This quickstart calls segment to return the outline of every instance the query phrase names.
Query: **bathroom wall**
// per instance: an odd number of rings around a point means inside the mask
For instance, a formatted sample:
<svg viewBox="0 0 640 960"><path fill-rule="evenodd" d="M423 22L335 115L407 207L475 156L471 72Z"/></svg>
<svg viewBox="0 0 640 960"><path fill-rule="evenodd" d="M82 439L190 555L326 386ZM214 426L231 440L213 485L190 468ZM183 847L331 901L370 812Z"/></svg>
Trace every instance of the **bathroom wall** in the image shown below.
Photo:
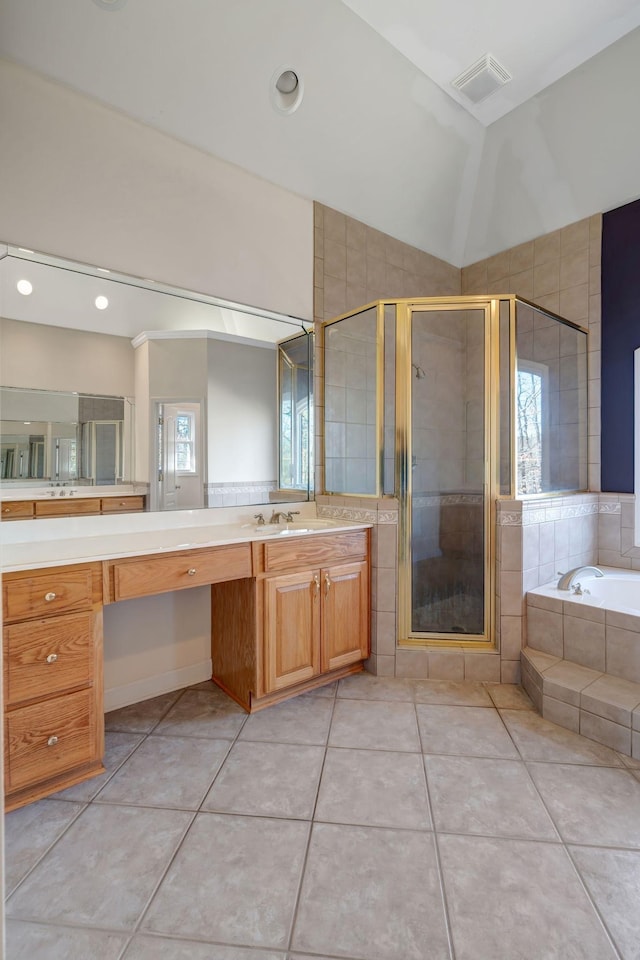
<svg viewBox="0 0 640 960"><path fill-rule="evenodd" d="M590 490L600 490L600 367L601 313L600 282L602 215L597 214L468 266L462 269L462 293L467 294L496 293L515 293L581 325L589 330L588 347L588 485Z"/></svg>
<svg viewBox="0 0 640 960"><path fill-rule="evenodd" d="M2 172L0 183L0 240L77 261L95 264L235 301L309 319L312 315L313 215L312 202L176 140L13 63L0 60L0 97Z"/></svg>
<svg viewBox="0 0 640 960"><path fill-rule="evenodd" d="M313 309L315 321L333 318L379 298L449 295L460 293L460 269L381 232L340 212L316 202L314 206L314 250ZM324 418L324 354L321 336L316 337L315 391L316 403L316 490L324 489L324 465L322 459L322 434Z"/></svg>
<svg viewBox="0 0 640 960"><path fill-rule="evenodd" d="M607 212L603 217L603 255L602 278L603 318L602 353L603 361L602 396L602 425L603 490L630 493L634 491L634 350L640 346L640 284L637 265L640 261L640 200Z"/></svg>
<svg viewBox="0 0 640 960"><path fill-rule="evenodd" d="M208 506L228 506L250 502L264 503L277 484L277 421L276 350L209 339L207 345L208 384L207 403L209 464L207 502Z"/></svg>
<svg viewBox="0 0 640 960"><path fill-rule="evenodd" d="M325 478L324 489L338 493L376 494L376 393L377 371L377 311L372 309L347 318L324 329L324 336L326 433L325 442Z"/></svg>
<svg viewBox="0 0 640 960"><path fill-rule="evenodd" d="M636 546L635 525L636 496L629 494L601 493L599 499L598 532L598 560L600 564L628 569L640 570L640 546Z"/></svg>

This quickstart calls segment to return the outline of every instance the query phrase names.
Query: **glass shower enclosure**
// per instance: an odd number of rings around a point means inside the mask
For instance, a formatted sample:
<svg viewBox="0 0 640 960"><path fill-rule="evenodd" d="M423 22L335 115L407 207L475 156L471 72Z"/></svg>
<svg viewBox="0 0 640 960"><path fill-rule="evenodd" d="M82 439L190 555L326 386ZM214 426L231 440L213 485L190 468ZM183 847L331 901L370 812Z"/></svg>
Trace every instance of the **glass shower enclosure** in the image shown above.
<svg viewBox="0 0 640 960"><path fill-rule="evenodd" d="M398 638L402 644L493 644L495 611L495 506L497 498L542 496L585 490L587 467L587 411L586 330L513 295L380 301L323 324L324 368L324 490L333 495L399 499L398 599Z"/></svg>

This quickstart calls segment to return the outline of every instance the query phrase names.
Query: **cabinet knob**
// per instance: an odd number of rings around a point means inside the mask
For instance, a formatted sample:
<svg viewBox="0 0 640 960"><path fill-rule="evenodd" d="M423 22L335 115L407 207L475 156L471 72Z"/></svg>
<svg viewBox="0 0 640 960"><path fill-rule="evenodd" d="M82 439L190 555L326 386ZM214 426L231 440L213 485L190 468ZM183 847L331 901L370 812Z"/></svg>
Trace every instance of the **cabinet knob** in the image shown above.
<svg viewBox="0 0 640 960"><path fill-rule="evenodd" d="M197 573L196 568L189 568L187 572L189 576L193 576Z"/></svg>
<svg viewBox="0 0 640 960"><path fill-rule="evenodd" d="M56 593L54 592L47 592L44 597L44 598L46 602L50 602L56 599Z"/></svg>
<svg viewBox="0 0 640 960"><path fill-rule="evenodd" d="M58 742L58 737L54 735L53 735L48 738L47 743L48 746L55 746Z"/></svg>
<svg viewBox="0 0 640 960"><path fill-rule="evenodd" d="M57 653L50 653L46 658L46 662L50 664L54 663L57 661L58 657Z"/></svg>
<svg viewBox="0 0 640 960"><path fill-rule="evenodd" d="M9 513L10 511L10 507L6 506L5 505L2 512L5 513Z"/></svg>

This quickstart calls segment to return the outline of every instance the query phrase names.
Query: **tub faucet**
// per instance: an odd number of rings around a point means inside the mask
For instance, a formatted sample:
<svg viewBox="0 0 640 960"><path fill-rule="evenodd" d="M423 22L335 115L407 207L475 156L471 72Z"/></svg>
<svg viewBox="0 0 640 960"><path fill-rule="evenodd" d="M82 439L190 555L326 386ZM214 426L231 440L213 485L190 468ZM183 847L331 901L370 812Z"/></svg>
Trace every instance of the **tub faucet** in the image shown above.
<svg viewBox="0 0 640 960"><path fill-rule="evenodd" d="M571 570L564 574L558 571L560 578L557 584L557 589L561 590L570 591L574 578L584 573L592 573L599 578L605 577L603 573L598 567L586 565L587 566L580 566Z"/></svg>

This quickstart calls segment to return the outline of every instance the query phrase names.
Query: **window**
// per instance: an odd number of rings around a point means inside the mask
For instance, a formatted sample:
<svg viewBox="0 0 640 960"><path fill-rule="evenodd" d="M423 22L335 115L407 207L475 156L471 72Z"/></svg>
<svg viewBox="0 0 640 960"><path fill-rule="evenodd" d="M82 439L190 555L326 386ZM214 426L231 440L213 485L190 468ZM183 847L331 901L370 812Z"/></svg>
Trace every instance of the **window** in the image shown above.
<svg viewBox="0 0 640 960"><path fill-rule="evenodd" d="M175 421L175 466L177 474L195 474L197 469L195 453L195 417L193 413L182 412L177 414Z"/></svg>
<svg viewBox="0 0 640 960"><path fill-rule="evenodd" d="M548 367L544 364L519 359L518 364L516 388L517 446L517 496L542 493L549 487L545 479L548 468L546 449L548 442Z"/></svg>

